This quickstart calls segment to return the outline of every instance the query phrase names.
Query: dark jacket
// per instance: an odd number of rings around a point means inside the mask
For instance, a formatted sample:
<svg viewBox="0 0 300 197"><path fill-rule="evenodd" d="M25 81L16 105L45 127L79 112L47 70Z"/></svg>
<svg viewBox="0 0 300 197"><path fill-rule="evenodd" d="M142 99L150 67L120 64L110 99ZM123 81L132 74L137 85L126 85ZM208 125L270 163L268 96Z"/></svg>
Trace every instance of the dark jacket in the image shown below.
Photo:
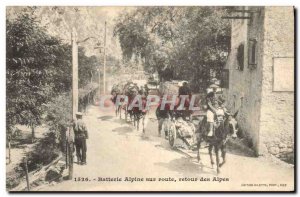
<svg viewBox="0 0 300 197"><path fill-rule="evenodd" d="M88 132L85 124L82 119L78 119L74 124L73 128L74 130L75 138L86 138L87 140L88 136Z"/></svg>

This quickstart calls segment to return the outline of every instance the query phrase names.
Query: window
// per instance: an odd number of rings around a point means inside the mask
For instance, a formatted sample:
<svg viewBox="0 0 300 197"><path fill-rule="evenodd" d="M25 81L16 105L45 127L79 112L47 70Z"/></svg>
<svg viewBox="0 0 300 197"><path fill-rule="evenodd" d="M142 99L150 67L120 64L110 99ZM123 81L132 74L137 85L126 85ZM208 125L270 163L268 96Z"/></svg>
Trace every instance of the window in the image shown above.
<svg viewBox="0 0 300 197"><path fill-rule="evenodd" d="M221 87L223 88L227 88L228 90L229 86L229 69L223 69L221 75Z"/></svg>
<svg viewBox="0 0 300 197"><path fill-rule="evenodd" d="M256 68L257 64L257 41L254 39L250 39L249 42L248 55L249 53L248 58L248 64L250 65L248 65L250 69L252 69Z"/></svg>
<svg viewBox="0 0 300 197"><path fill-rule="evenodd" d="M237 69L241 71L243 71L244 67L244 44L240 44L237 50L237 59L238 65Z"/></svg>

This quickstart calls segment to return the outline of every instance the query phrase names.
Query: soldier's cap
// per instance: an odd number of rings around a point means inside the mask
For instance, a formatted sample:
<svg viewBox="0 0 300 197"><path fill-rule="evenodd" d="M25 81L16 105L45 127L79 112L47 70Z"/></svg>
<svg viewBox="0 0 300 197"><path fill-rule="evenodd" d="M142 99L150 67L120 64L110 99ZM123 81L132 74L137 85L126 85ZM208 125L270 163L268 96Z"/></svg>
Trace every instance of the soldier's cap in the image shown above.
<svg viewBox="0 0 300 197"><path fill-rule="evenodd" d="M79 112L77 112L76 115L79 116L83 116L83 113Z"/></svg>

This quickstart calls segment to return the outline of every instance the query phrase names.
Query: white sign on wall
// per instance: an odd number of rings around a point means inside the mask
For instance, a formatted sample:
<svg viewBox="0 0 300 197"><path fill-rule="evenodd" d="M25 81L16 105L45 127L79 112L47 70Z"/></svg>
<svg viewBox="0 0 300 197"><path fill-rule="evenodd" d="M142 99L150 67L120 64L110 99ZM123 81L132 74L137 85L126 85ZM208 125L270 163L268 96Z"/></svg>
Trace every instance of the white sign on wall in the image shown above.
<svg viewBox="0 0 300 197"><path fill-rule="evenodd" d="M294 58L292 57L277 57L273 59L273 91L294 91Z"/></svg>

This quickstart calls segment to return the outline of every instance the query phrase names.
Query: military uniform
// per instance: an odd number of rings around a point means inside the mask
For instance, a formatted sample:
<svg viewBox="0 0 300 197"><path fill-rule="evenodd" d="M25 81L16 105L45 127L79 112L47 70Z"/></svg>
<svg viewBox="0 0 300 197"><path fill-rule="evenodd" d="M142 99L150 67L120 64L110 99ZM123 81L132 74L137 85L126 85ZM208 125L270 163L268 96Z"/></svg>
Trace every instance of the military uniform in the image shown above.
<svg viewBox="0 0 300 197"><path fill-rule="evenodd" d="M156 111L156 116L158 120L158 135L161 136L161 134L162 126L165 120L171 118L172 120L173 113L171 109L170 110L171 106L170 103L166 103L164 109L161 110L160 107L161 109L161 103L160 103L157 108ZM165 137L167 137L167 135L169 134L165 133Z"/></svg>
<svg viewBox="0 0 300 197"><path fill-rule="evenodd" d="M88 132L85 124L82 119L78 119L74 124L74 128L75 140L76 153L78 162L85 164L86 162L86 151L87 153L86 139L88 139Z"/></svg>

